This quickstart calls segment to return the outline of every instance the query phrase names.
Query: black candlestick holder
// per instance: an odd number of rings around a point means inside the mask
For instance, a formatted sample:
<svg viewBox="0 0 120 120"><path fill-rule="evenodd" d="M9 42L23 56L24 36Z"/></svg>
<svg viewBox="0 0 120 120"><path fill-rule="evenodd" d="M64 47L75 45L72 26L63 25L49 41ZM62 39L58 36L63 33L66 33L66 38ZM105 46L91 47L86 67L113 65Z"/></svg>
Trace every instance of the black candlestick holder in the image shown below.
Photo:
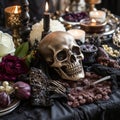
<svg viewBox="0 0 120 120"><path fill-rule="evenodd" d="M47 31L43 31L42 34L42 38L43 38L50 33L50 31L46 32Z"/></svg>
<svg viewBox="0 0 120 120"><path fill-rule="evenodd" d="M44 13L43 20L43 27L44 31L42 33L42 38L43 38L48 34L50 33L50 13L48 11L48 6L47 6L49 2L46 2L46 4L45 9L46 9Z"/></svg>
<svg viewBox="0 0 120 120"><path fill-rule="evenodd" d="M50 33L50 14L48 13L44 13L44 20L43 27L44 31L42 33L42 38L43 38L48 34Z"/></svg>
<svg viewBox="0 0 120 120"><path fill-rule="evenodd" d="M30 30L29 23L30 19L29 10L29 4L28 0L21 0L21 11L22 9L21 16L21 24L22 22L21 31L21 38L24 40L22 41L27 41L29 38Z"/></svg>

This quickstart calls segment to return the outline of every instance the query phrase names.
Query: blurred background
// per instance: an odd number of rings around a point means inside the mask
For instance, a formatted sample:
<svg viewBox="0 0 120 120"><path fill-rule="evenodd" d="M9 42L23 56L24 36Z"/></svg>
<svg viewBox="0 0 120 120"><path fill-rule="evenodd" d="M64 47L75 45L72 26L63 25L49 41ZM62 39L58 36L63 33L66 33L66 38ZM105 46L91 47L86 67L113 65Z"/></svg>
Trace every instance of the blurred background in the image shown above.
<svg viewBox="0 0 120 120"><path fill-rule="evenodd" d="M119 15L120 17L120 0L102 0L102 3L98 5L98 8L106 8L116 15Z"/></svg>
<svg viewBox="0 0 120 120"><path fill-rule="evenodd" d="M56 11L63 11L67 10L67 8L74 10L77 9L79 11L84 11L86 9L86 5L84 0L49 0L50 9L51 10L49 11L54 13ZM35 20L36 21L41 19L43 15L45 3L46 0L28 0L30 5L29 5L31 20ZM116 15L120 16L120 0L102 0L100 4L95 6L98 9L105 8L109 10ZM0 17L1 21L0 24L3 24L4 20L3 21L4 17L4 8L8 6L13 5L20 4L20 0L0 0Z"/></svg>

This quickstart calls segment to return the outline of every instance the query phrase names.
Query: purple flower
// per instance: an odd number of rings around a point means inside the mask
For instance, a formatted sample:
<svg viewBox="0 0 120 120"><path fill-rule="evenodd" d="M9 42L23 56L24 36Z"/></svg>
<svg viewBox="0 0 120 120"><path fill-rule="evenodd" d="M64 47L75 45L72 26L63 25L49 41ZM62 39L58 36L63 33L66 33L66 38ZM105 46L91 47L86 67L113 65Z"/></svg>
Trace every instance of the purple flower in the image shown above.
<svg viewBox="0 0 120 120"><path fill-rule="evenodd" d="M28 69L23 59L21 59L15 56L8 55L2 58L2 62L0 64L0 80L16 80L17 76L21 74L24 74L28 72Z"/></svg>

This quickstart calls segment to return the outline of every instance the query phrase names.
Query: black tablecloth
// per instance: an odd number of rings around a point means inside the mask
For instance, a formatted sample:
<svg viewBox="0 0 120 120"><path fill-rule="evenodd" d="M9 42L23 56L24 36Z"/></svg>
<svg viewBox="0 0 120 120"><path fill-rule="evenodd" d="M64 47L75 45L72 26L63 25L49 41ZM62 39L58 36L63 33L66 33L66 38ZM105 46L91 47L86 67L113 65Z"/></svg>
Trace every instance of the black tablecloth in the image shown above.
<svg viewBox="0 0 120 120"><path fill-rule="evenodd" d="M36 107L32 107L28 101L21 102L21 103L18 108L11 113L2 117L0 117L0 120L120 120L120 89L118 89L114 91L113 92L110 96L110 99L106 101L98 101L94 103L80 106L79 108L72 108L67 105L66 104L66 103L55 100L53 106L51 107L44 108Z"/></svg>
<svg viewBox="0 0 120 120"><path fill-rule="evenodd" d="M91 68L91 70L99 74L101 74L104 76L110 75L112 74L116 75L114 79L115 80L113 83L114 88L112 90L112 94L110 95L110 99L108 100L97 101L91 104L87 104L80 106L76 108L72 108L67 105L64 101L64 97L62 98L57 97L59 98L54 99L54 104L50 107L43 108L41 107L33 107L30 102L30 100L26 101L21 101L21 104L12 112L4 116L0 117L0 120L120 120L120 70L118 69L108 68L95 64ZM118 79L115 79L116 78Z"/></svg>
<svg viewBox="0 0 120 120"><path fill-rule="evenodd" d="M110 96L110 99L106 100L97 101L93 103L89 104L82 105L76 108L72 108L66 104L65 96L59 95L58 96L54 94L50 97L54 98L53 101L53 105L49 107L33 107L30 102L30 100L26 101L22 101L18 108L11 113L0 118L0 120L120 120L120 83L120 70L118 69L106 67L98 64L94 64L90 69L92 70L90 71L96 71L96 73L101 74L106 76L107 75L111 74L112 90L112 92ZM103 72L100 72L101 71Z"/></svg>
<svg viewBox="0 0 120 120"><path fill-rule="evenodd" d="M90 104L83 105L78 107L79 108L73 108L69 107L66 103L62 101L62 103L59 99L55 99L54 101L54 104L50 107L43 108L39 107L35 107L31 106L30 101L21 101L20 105L12 112L4 116L0 117L0 120L120 120L120 91L119 86L117 89L113 90L111 96L110 94L110 99L106 101L98 101L94 103ZM2 29L5 33L8 30L0 28L0 30Z"/></svg>

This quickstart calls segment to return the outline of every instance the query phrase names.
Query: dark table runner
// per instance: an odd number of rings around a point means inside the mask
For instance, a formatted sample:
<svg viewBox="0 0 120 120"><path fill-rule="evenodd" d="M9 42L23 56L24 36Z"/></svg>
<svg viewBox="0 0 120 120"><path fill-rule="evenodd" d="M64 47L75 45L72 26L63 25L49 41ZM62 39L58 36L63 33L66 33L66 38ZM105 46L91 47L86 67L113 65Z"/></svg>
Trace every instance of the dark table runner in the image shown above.
<svg viewBox="0 0 120 120"><path fill-rule="evenodd" d="M120 120L120 89L118 89L114 91L113 92L110 96L110 99L106 101L100 101L90 104L81 106L78 108L72 108L66 105L64 102L54 101L54 103L52 107L44 108L36 107L32 107L28 101L21 102L20 106L15 110L11 113L2 117L0 117L0 120Z"/></svg>
<svg viewBox="0 0 120 120"><path fill-rule="evenodd" d="M72 108L67 105L64 99L66 97L60 96L57 97L54 95L50 97L54 98L53 105L50 107L43 108L41 107L35 107L31 106L30 101L31 100L26 101L22 101L18 108L11 113L0 118L0 120L120 120L120 80L120 70L118 69L113 69L115 68L110 69L109 67L105 67L101 65L97 64L94 64L91 68L92 71L97 71L95 72L102 75L106 75L104 76L111 74L112 90L112 94L110 95L110 99L106 100L97 101L93 103L89 104L82 105L76 108ZM104 71L105 72L100 72L100 71Z"/></svg>

